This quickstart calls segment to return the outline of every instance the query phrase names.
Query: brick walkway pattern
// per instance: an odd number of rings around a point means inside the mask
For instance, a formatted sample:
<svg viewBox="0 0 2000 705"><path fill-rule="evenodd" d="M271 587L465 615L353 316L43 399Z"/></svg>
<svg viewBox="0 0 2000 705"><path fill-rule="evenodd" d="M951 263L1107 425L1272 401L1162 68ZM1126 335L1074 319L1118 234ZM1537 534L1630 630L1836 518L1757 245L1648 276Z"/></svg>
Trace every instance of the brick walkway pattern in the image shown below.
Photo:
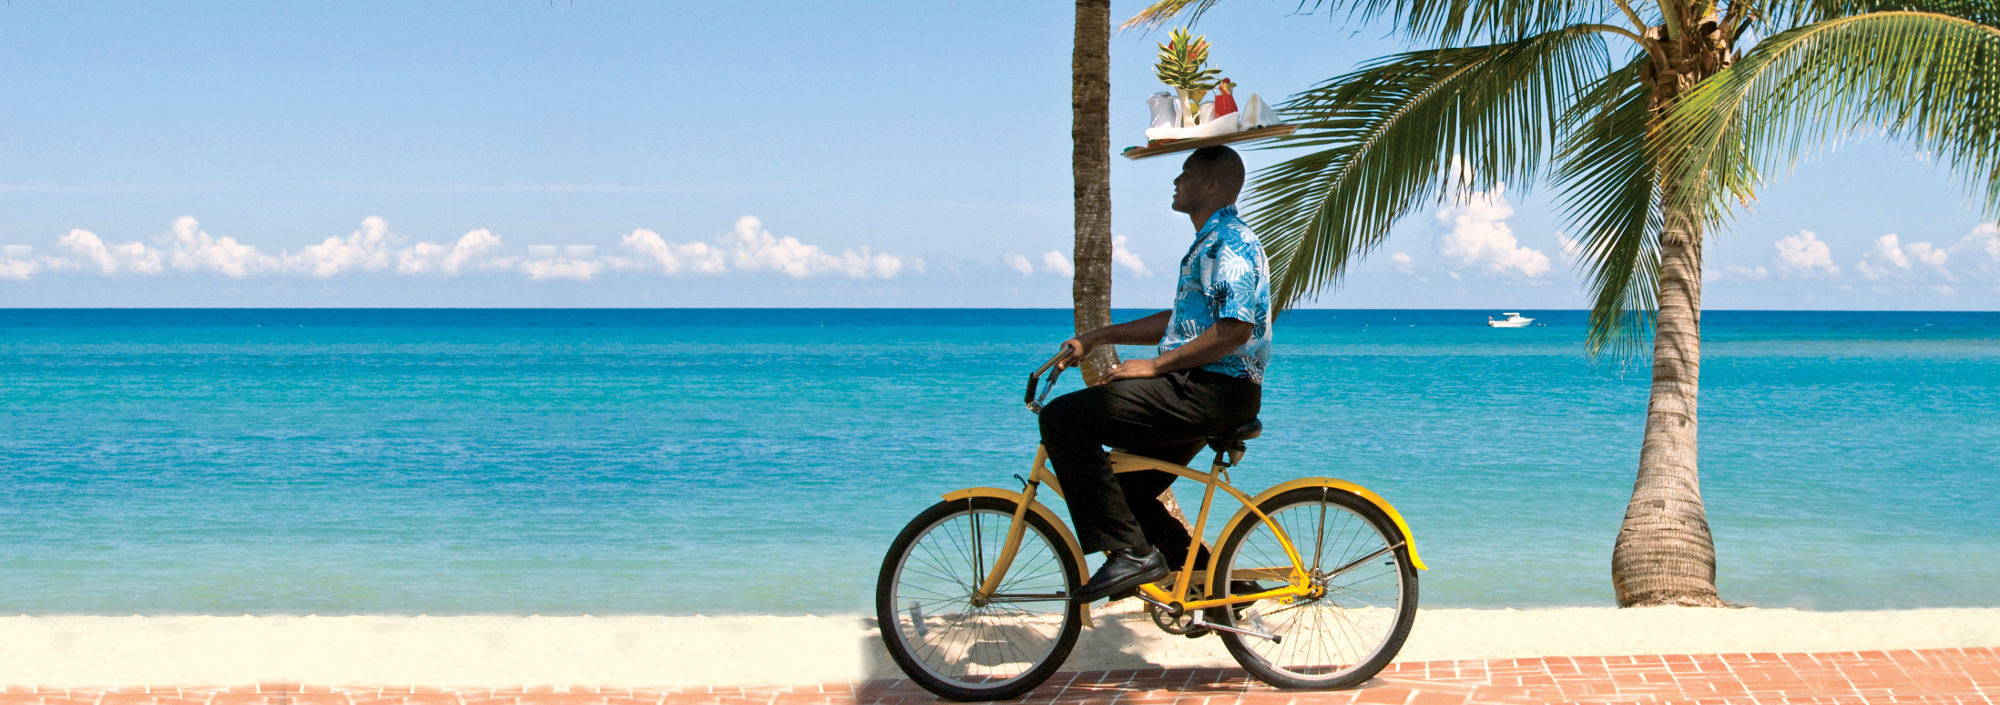
<svg viewBox="0 0 2000 705"><path fill-rule="evenodd" d="M1559 703L1695 703L1721 705L1842 705L1852 703L2000 703L2000 648L1967 648L1828 653L1576 657L1398 663L1358 689L1330 692L1277 691L1256 682L1239 669L1163 669L1061 673L1016 703L1027 705L1279 705L1374 703L1429 705ZM808 686L766 687L616 689L547 687L507 690L448 688L331 687L280 683L250 686L95 689L8 688L0 697L0 705L914 705L939 701L906 680Z"/></svg>

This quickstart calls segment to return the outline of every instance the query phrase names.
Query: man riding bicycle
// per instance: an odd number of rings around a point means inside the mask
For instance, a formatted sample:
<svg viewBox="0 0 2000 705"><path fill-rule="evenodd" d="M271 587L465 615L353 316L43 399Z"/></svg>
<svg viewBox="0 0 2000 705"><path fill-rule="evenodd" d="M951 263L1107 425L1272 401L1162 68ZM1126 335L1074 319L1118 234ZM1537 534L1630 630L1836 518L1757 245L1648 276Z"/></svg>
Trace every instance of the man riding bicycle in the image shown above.
<svg viewBox="0 0 2000 705"><path fill-rule="evenodd" d="M1257 237L1240 218L1234 205L1244 184L1244 164L1233 149L1217 146L1194 150L1176 181L1172 209L1188 214L1198 233L1181 265L1173 310L1084 333L1063 343L1072 360L1078 360L1102 344L1158 344L1158 357L1129 360L1113 368L1099 384L1055 399L1040 412L1040 430L1053 470L1062 484L1078 539L1084 552L1108 551L1108 559L1071 599L1086 603L1165 578L1173 566L1184 565L1191 535L1158 498L1177 476L1154 470L1114 474L1104 446L1185 466L1210 438L1223 435L1257 418L1272 335L1267 260Z"/></svg>

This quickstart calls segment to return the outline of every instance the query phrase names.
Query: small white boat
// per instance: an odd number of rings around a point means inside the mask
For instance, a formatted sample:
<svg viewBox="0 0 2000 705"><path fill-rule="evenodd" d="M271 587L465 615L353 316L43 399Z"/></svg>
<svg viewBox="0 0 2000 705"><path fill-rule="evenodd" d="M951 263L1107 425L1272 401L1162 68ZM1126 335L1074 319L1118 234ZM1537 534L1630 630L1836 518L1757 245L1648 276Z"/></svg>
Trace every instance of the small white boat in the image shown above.
<svg viewBox="0 0 2000 705"><path fill-rule="evenodd" d="M1516 328L1529 326L1535 319L1522 317L1520 313L1516 312L1508 312L1501 314L1507 317L1505 320L1495 320L1489 316L1487 321L1488 327L1505 328Z"/></svg>

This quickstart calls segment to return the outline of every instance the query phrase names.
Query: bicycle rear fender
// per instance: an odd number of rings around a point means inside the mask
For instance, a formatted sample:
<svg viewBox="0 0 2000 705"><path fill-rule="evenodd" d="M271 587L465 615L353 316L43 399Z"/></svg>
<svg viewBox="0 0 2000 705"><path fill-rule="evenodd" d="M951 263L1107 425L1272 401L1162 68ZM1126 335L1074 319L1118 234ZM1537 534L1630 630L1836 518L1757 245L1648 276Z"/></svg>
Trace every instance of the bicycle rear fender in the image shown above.
<svg viewBox="0 0 2000 705"><path fill-rule="evenodd" d="M1427 570L1416 549L1413 535L1398 511L1383 498L1369 490L1351 482L1332 478L1300 478L1274 486L1255 496L1250 504L1241 508L1224 527L1220 536L1229 537L1239 524L1247 520L1254 521L1258 520L1253 508L1282 493L1301 488L1314 487L1327 487L1357 496L1379 508L1388 516L1402 533L1413 567L1422 570ZM1212 565L1209 573L1214 574Z"/></svg>
<svg viewBox="0 0 2000 705"><path fill-rule="evenodd" d="M1028 502L1029 510L1039 515L1055 529L1077 562L1079 582L1089 582L1088 563L1079 542L1065 523L1047 507L1038 501ZM989 497L1003 499L1020 505L1024 498L1021 492L997 488L983 487L973 487L954 491L943 495L944 501L955 501L975 497ZM1089 613L1089 605L1084 605L1084 626L1093 626Z"/></svg>

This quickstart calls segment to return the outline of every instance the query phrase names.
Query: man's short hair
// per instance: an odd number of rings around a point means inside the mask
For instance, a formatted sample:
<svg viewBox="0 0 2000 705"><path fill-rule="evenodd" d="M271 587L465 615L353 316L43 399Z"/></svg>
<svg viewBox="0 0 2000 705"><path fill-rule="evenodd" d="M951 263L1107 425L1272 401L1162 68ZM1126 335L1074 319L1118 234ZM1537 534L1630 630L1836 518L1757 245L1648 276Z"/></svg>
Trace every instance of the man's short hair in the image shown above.
<svg viewBox="0 0 2000 705"><path fill-rule="evenodd" d="M1239 192L1245 180L1245 167L1238 153L1227 146L1211 146L1197 149L1192 152L1185 163L1185 168L1189 173L1222 185L1232 192Z"/></svg>

